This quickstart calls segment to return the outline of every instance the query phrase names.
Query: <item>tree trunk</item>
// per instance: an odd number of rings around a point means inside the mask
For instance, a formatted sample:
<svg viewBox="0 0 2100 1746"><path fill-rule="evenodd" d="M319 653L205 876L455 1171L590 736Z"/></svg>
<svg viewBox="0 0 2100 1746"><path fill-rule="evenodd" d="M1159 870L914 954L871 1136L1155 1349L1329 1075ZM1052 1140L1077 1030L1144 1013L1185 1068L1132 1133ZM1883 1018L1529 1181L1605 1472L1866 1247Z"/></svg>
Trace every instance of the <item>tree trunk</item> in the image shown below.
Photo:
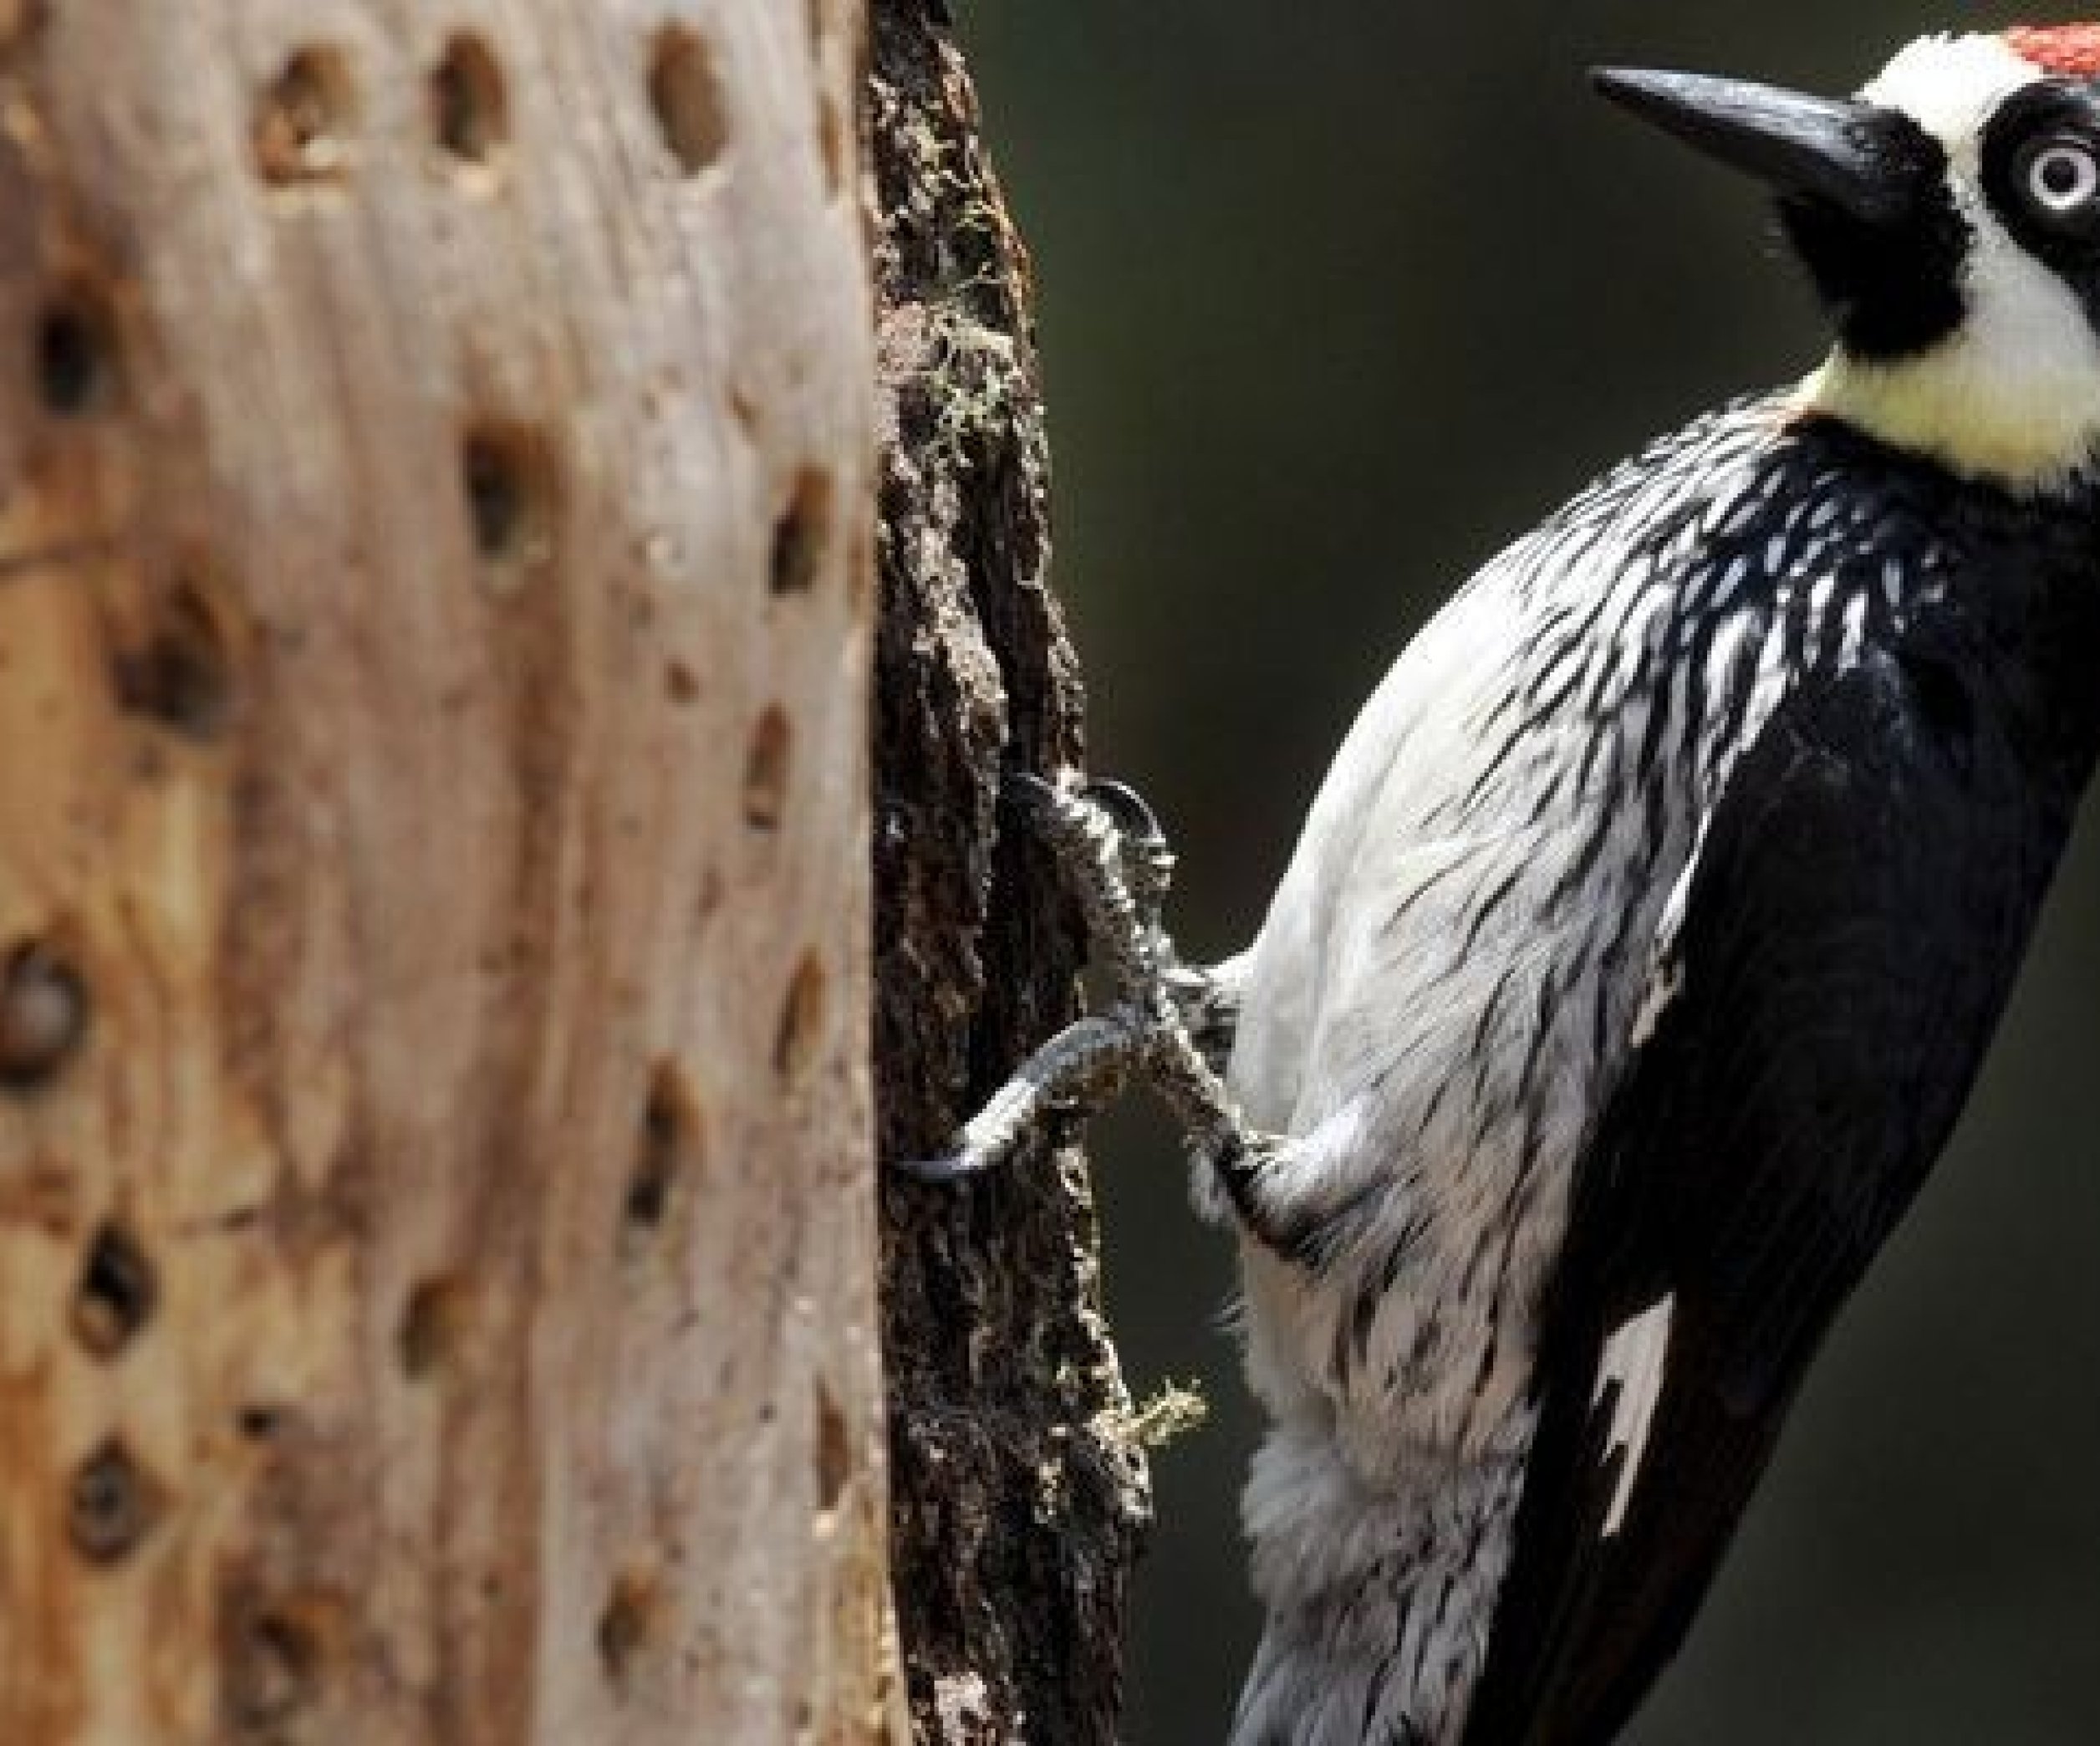
<svg viewBox="0 0 2100 1746"><path fill-rule="evenodd" d="M852 117L861 23L853 2L205 0L131 5L0 1L0 1739L19 1743L872 1741L889 1711L869 1137L865 754L871 365Z"/></svg>
<svg viewBox="0 0 2100 1746"><path fill-rule="evenodd" d="M1073 1013L1079 942L1041 855L1003 832L996 800L1002 768L1042 771L1078 762L1080 701L1075 662L1047 586L1047 453L1030 325L1027 270L979 142L973 96L935 0L875 0L870 107L879 222L876 252L883 431L875 776L878 1147L884 1158L930 1155L1027 1051ZM1144 1468L1098 1308L1092 1209L1078 1155L1065 1149L1024 1157L1011 1172L961 1191L885 1187L883 1284L890 1421L893 1561L917 1739L929 1746L997 1742L1104 1746L1116 1737L1128 1574L1149 1507Z"/></svg>

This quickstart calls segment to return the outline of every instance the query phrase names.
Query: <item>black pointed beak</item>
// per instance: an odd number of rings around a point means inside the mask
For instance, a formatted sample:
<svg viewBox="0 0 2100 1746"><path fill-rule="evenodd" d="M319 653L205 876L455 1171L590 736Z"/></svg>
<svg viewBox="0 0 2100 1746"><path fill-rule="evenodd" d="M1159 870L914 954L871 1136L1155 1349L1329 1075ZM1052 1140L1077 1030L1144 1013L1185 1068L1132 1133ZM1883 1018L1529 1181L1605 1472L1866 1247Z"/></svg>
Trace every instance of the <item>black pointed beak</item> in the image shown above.
<svg viewBox="0 0 2100 1746"><path fill-rule="evenodd" d="M1709 156L1755 177L1781 196L1812 197L1875 227L1899 224L1914 208L1916 190L1906 148L1915 126L1898 113L1859 101L1826 99L1757 84L1682 73L1600 69L1591 75L1600 94Z"/></svg>

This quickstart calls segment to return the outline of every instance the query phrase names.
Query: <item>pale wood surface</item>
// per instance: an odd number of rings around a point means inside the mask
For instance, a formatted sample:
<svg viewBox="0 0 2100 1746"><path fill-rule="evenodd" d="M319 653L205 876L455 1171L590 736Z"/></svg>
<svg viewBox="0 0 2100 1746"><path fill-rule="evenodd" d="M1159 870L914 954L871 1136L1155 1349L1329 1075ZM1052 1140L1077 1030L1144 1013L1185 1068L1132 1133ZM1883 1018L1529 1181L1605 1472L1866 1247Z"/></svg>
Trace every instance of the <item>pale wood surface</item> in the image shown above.
<svg viewBox="0 0 2100 1746"><path fill-rule="evenodd" d="M874 1740L895 1705L887 1651L869 1184L864 677L869 653L869 321L852 107L861 27L854 0L72 0L0 6L0 1741L48 1745Z"/></svg>

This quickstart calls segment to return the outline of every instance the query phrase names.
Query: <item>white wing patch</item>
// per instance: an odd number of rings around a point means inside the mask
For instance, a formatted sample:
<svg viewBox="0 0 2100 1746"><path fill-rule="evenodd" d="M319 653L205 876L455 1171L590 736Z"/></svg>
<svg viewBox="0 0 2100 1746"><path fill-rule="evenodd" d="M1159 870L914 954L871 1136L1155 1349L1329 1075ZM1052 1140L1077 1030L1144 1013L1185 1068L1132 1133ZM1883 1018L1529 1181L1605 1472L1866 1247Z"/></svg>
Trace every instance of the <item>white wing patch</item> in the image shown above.
<svg viewBox="0 0 2100 1746"><path fill-rule="evenodd" d="M1603 1531L1608 1540L1620 1531L1644 1452L1664 1381L1674 1313L1674 1294L1664 1297L1619 1327L1604 1344L1594 1401L1600 1403L1607 1389L1616 1386L1605 1455L1623 1451L1623 1458Z"/></svg>

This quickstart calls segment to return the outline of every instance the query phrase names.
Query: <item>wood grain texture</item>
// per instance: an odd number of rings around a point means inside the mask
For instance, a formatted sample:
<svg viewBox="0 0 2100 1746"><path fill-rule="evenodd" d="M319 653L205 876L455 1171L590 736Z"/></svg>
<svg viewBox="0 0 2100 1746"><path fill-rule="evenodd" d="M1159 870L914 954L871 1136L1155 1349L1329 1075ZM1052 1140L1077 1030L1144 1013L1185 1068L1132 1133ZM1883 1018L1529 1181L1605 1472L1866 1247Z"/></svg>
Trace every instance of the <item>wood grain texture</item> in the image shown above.
<svg viewBox="0 0 2100 1746"><path fill-rule="evenodd" d="M869 300L853 114L863 25L854 0L195 0L179 5L20 3L0 11L0 1740L137 1743L874 1741L892 1723L869 1182L865 736L871 585Z"/></svg>

